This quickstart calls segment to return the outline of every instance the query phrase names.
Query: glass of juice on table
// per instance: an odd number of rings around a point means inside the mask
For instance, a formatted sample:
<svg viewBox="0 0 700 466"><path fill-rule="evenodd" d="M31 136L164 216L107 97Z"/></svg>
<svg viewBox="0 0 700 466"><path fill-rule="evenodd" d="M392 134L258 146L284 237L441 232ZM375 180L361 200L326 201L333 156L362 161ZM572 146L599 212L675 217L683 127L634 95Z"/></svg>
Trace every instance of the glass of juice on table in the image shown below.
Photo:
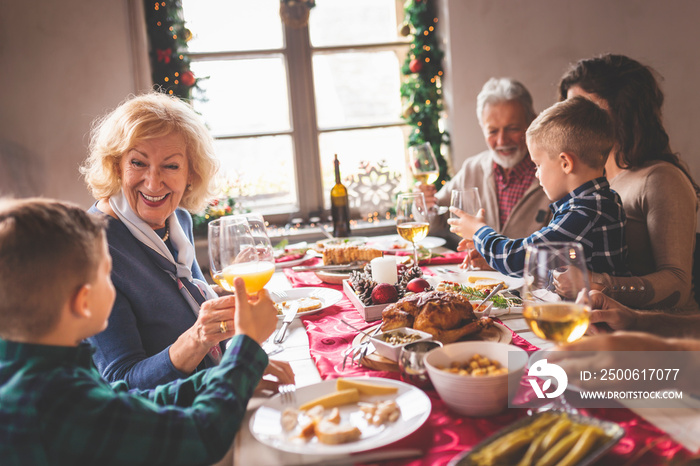
<svg viewBox="0 0 700 466"><path fill-rule="evenodd" d="M397 233L404 239L411 242L413 246L414 258L414 262L417 267L418 264L418 252L416 243L422 240L427 236L429 229L429 225L428 210L425 202L425 198L422 192L398 194L396 213Z"/></svg>
<svg viewBox="0 0 700 466"><path fill-rule="evenodd" d="M220 232L220 241L219 245L223 280L227 282L228 289L232 289L234 279L239 276L244 280L248 294L252 295L263 289L271 278L275 268L274 260L271 254L259 254L256 238L252 233L247 220L242 216L221 217Z"/></svg>

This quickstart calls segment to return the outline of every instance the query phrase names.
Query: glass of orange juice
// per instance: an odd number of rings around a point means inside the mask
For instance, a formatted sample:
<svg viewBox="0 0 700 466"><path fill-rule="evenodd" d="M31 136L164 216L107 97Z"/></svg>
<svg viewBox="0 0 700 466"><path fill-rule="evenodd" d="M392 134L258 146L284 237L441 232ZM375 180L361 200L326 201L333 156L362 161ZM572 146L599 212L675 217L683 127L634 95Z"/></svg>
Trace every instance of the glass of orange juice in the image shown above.
<svg viewBox="0 0 700 466"><path fill-rule="evenodd" d="M269 255L259 254L255 238L245 217L221 217L220 228L219 250L222 269L221 273L222 279L227 283L223 287L227 289L233 289L233 282L236 277L241 277L245 282L247 294L254 295L263 288L271 278L275 268L274 259Z"/></svg>

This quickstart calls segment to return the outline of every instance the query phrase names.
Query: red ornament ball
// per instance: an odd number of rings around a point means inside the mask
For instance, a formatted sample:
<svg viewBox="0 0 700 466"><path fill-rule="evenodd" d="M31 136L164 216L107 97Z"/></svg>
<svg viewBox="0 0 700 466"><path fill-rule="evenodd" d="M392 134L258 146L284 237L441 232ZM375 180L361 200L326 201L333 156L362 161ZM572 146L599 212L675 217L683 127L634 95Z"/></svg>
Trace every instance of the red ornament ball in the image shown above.
<svg viewBox="0 0 700 466"><path fill-rule="evenodd" d="M409 68L412 73L417 73L421 71L423 67L423 63L422 61L417 59L414 59L409 62Z"/></svg>
<svg viewBox="0 0 700 466"><path fill-rule="evenodd" d="M380 283L372 290L371 297L373 304L377 305L382 304L392 303L398 301L398 293L395 287L387 283Z"/></svg>
<svg viewBox="0 0 700 466"><path fill-rule="evenodd" d="M181 78L180 79L183 85L188 86L192 86L194 85L196 80L193 72L191 71L186 71L181 74Z"/></svg>

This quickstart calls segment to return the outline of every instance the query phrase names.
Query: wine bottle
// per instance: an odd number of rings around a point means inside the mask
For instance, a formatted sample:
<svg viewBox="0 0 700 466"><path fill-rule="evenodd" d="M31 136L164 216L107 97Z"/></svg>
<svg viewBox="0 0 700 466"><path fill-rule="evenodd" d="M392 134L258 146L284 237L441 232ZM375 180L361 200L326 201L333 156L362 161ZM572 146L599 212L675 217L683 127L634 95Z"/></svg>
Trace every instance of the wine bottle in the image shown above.
<svg viewBox="0 0 700 466"><path fill-rule="evenodd" d="M348 193L346 188L341 182L338 157L335 153L334 163L335 175L335 184L331 190L331 213L333 225L333 235L336 237L346 237L350 235L349 212Z"/></svg>

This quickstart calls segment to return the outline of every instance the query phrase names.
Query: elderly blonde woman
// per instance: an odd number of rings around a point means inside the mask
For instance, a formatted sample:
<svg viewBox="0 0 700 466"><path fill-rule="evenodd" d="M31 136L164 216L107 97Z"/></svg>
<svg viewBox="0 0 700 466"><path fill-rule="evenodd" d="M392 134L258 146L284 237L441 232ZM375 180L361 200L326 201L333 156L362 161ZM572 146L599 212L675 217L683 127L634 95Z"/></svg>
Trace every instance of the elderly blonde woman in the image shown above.
<svg viewBox="0 0 700 466"><path fill-rule="evenodd" d="M212 139L201 119L188 104L158 92L130 98L95 124L92 132L88 157L81 169L91 193L98 200L89 212L106 215L109 221L107 235L113 266L112 279L118 292L107 329L89 340L96 349L94 360L103 376L109 381L124 380L132 387L150 388L217 364L222 354L224 341L233 336L233 309L214 305L217 295L206 283L194 254L191 212L199 209L211 198L217 168ZM271 363L267 369L278 381L265 381L265 387L274 388L275 383L292 383L294 379L290 366L285 363Z"/></svg>

